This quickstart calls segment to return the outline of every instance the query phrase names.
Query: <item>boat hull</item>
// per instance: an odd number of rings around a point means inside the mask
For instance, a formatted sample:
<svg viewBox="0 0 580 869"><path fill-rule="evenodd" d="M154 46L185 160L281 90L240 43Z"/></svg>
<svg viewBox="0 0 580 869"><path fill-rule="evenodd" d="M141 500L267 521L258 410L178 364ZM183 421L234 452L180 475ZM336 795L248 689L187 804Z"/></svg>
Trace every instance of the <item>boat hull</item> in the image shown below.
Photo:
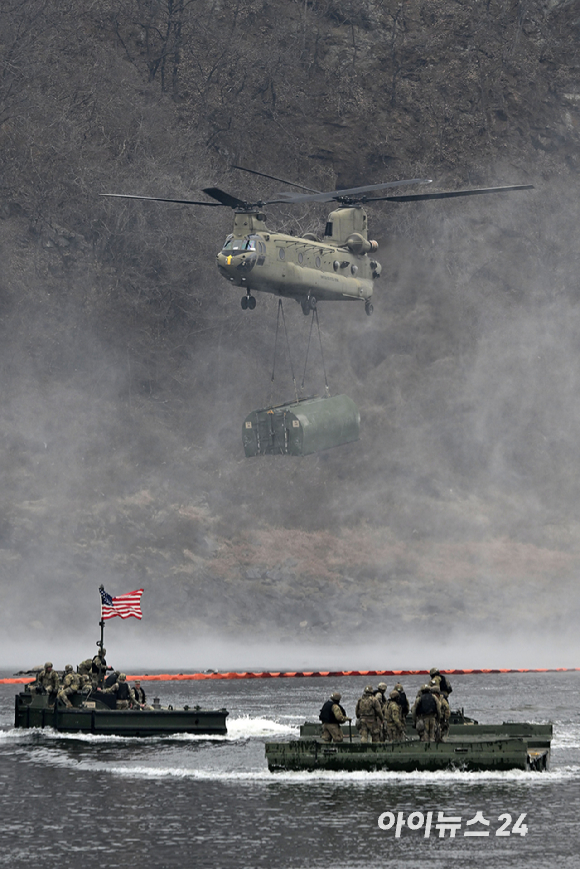
<svg viewBox="0 0 580 869"><path fill-rule="evenodd" d="M228 713L225 709L217 710L159 708L147 710L133 709L122 710L110 709L96 701L80 702L74 697L79 704L69 708L57 702L51 706L47 695L35 695L23 692L15 698L15 727L26 728L39 728L50 727L60 732L67 733L137 737L163 736L177 734L223 735L227 733L226 720Z"/></svg>
<svg viewBox="0 0 580 869"><path fill-rule="evenodd" d="M502 771L514 769L543 771L548 768L550 752L550 742L535 740L532 746L526 738L507 737L483 738L468 740L424 743L417 740L403 743L324 743L319 740L302 739L286 743L278 742L266 744L266 756L270 772L287 771L400 771L404 772L455 769L463 771Z"/></svg>

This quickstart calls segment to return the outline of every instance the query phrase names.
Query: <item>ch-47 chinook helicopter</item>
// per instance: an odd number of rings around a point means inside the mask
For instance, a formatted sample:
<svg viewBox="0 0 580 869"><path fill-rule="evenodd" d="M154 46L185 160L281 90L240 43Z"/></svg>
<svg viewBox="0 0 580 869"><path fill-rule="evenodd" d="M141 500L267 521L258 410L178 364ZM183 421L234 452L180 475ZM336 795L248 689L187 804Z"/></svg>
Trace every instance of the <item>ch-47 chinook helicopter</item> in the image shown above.
<svg viewBox="0 0 580 869"><path fill-rule="evenodd" d="M256 299L251 292L265 292L299 301L305 316L315 309L318 301L364 301L367 316L373 313L372 297L374 280L381 274L381 264L375 259L378 243L368 239L367 216L363 205L373 202L406 202L532 189L534 185L520 185L441 192L378 196L370 194L407 185L432 183L430 179L413 179L388 182L333 191L323 192L239 166L233 166L238 169L301 189L303 193L281 192L268 199L251 203L240 199L216 187L202 189L214 202L164 198L126 194L101 194L106 196L201 206L224 206L234 210L233 232L227 236L221 250L217 255L217 268L229 282L246 290L241 302L242 308L252 310L256 307ZM268 229L263 206L275 204L336 202L339 206L328 215L323 239L319 241L313 233L298 237Z"/></svg>

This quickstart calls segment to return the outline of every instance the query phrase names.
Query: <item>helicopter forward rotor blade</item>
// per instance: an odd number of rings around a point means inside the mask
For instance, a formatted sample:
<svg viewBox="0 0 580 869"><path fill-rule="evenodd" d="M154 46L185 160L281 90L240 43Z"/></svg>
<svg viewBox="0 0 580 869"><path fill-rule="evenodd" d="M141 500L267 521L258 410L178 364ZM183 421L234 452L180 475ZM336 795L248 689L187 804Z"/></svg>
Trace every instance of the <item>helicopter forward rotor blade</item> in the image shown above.
<svg viewBox="0 0 580 869"><path fill-rule="evenodd" d="M269 200L273 203L280 203L317 202L327 202L345 199L362 199L361 194L372 191L381 190L412 184L428 184L432 183L431 179L408 179L399 181L387 182L377 184L325 192L317 194L296 194L283 192L276 195L281 199Z"/></svg>
<svg viewBox="0 0 580 869"><path fill-rule="evenodd" d="M198 201L179 199L154 197L129 194L103 193L100 196L119 198L163 202L180 204L209 206L214 207L218 207L222 203L216 202Z"/></svg>
<svg viewBox="0 0 580 869"><path fill-rule="evenodd" d="M203 192L215 199L222 205L234 208L248 208L249 203L239 199L216 187L204 188ZM258 206L261 203L257 203Z"/></svg>
<svg viewBox="0 0 580 869"><path fill-rule="evenodd" d="M465 190L434 193L412 194L396 196L376 197L369 197L364 199L364 202L383 201L392 201L401 202L462 197L476 195L534 189L534 185L514 185L510 186L483 188L477 188Z"/></svg>

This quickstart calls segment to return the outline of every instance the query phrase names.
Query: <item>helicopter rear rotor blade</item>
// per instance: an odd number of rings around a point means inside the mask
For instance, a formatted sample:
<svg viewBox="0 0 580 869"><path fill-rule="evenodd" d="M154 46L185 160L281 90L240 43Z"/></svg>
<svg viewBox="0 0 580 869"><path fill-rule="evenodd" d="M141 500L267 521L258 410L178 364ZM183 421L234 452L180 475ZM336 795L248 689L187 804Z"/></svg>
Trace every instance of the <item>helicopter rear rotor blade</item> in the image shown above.
<svg viewBox="0 0 580 869"><path fill-rule="evenodd" d="M301 202L322 202L339 201L342 199L352 199L360 201L362 200L361 194L372 191L381 190L412 184L428 184L432 183L431 179L408 179L400 181L384 182L382 183L332 191L315 194L296 194L285 192L276 195L281 199L270 200L270 202L296 203Z"/></svg>
<svg viewBox="0 0 580 869"><path fill-rule="evenodd" d="M385 201L392 201L401 202L452 198L476 195L507 192L534 189L534 185L513 185L509 186L484 188L477 188L465 190L431 193L410 194L397 196L373 197L364 198L364 202Z"/></svg>
<svg viewBox="0 0 580 869"><path fill-rule="evenodd" d="M190 205L198 205L216 207L224 203L217 202L197 201L181 199L166 198L127 194L105 193L100 193L101 196L118 198L122 198L139 200L163 202Z"/></svg>
<svg viewBox="0 0 580 869"><path fill-rule="evenodd" d="M232 164L232 168L236 169L265 178L283 183L316 194L321 192L319 191L299 184L264 173L249 169L238 165Z"/></svg>

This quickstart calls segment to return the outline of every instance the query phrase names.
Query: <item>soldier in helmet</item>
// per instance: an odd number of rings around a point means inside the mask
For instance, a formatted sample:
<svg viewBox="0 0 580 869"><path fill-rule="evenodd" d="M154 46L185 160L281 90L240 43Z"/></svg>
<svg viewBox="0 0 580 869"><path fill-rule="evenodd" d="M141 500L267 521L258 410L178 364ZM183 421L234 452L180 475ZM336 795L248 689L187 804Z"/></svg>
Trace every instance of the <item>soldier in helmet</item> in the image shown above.
<svg viewBox="0 0 580 869"><path fill-rule="evenodd" d="M395 689L390 693L386 707L385 714L385 737L387 741L392 742L404 741L405 737L405 723L399 699L399 694Z"/></svg>
<svg viewBox="0 0 580 869"><path fill-rule="evenodd" d="M400 683L395 683L394 689L398 694L398 701L401 705L403 720L405 720L409 712L410 708L408 700L402 684Z"/></svg>
<svg viewBox="0 0 580 869"><path fill-rule="evenodd" d="M380 682L377 687L377 690L374 692L375 696L379 702L383 715L383 719L385 719L386 713L386 708L388 703L388 699L386 696L387 687L388 687L386 683ZM386 733L385 724L383 720L382 737L383 742L386 738Z"/></svg>
<svg viewBox="0 0 580 869"><path fill-rule="evenodd" d="M133 708L138 708L142 710L151 710L154 708L146 703L146 694L144 690L141 686L140 680L136 680L132 689L131 690L131 704Z"/></svg>
<svg viewBox="0 0 580 869"><path fill-rule="evenodd" d="M440 716L437 729L437 741L444 741L449 731L450 711L450 707L446 697L442 694L438 685L434 680L430 684L430 691L439 700L440 712Z"/></svg>
<svg viewBox="0 0 580 869"><path fill-rule="evenodd" d="M57 697L60 700L68 707L73 707L69 697L81 688L81 676L73 672L73 668L71 664L67 664L65 667L65 673L62 685Z"/></svg>
<svg viewBox="0 0 580 869"><path fill-rule="evenodd" d="M77 668L78 673L82 676L88 676L90 680L92 672L92 658L87 658L80 663Z"/></svg>
<svg viewBox="0 0 580 869"><path fill-rule="evenodd" d="M341 695L339 692L334 692L329 699L324 704L319 713L319 718L322 723L322 742L343 742L343 733L340 725L347 721L352 721L346 715L345 709L340 705Z"/></svg>
<svg viewBox="0 0 580 869"><path fill-rule="evenodd" d="M387 702L386 693L388 687L386 683L380 682L377 687L377 689L374 693L379 702L383 711L386 706Z"/></svg>
<svg viewBox="0 0 580 869"><path fill-rule="evenodd" d="M42 669L38 674L34 683L30 685L30 692L41 694L48 693L52 695L48 702L53 703L59 688L59 678L58 674L53 668L52 662L47 661Z"/></svg>
<svg viewBox="0 0 580 869"><path fill-rule="evenodd" d="M414 704L412 709L413 721L413 725L420 737L420 741L429 742L436 741L437 735L437 728L440 717L440 704L437 696L431 693L429 685L426 684L421 687L421 692Z"/></svg>
<svg viewBox="0 0 580 869"><path fill-rule="evenodd" d="M380 704L373 691L372 685L367 685L364 690L363 694L357 703L356 710L356 716L360 721L361 742L366 743L372 741L373 743L382 741L382 728L384 717Z"/></svg>
<svg viewBox="0 0 580 869"><path fill-rule="evenodd" d="M116 698L116 710L124 710L129 709L131 702L131 691L129 685L126 680L126 673L120 673L117 682L111 687L104 689L103 693L108 693L115 694Z"/></svg>
<svg viewBox="0 0 580 869"><path fill-rule="evenodd" d="M103 684L104 678L106 674L107 666L106 657L106 650L104 647L100 647L97 653L93 658L91 663L91 667L93 683L100 688Z"/></svg>
<svg viewBox="0 0 580 869"><path fill-rule="evenodd" d="M447 698L453 689L449 681L444 674L443 674L436 668L430 668L430 675L431 681L435 681L439 686L441 695Z"/></svg>

